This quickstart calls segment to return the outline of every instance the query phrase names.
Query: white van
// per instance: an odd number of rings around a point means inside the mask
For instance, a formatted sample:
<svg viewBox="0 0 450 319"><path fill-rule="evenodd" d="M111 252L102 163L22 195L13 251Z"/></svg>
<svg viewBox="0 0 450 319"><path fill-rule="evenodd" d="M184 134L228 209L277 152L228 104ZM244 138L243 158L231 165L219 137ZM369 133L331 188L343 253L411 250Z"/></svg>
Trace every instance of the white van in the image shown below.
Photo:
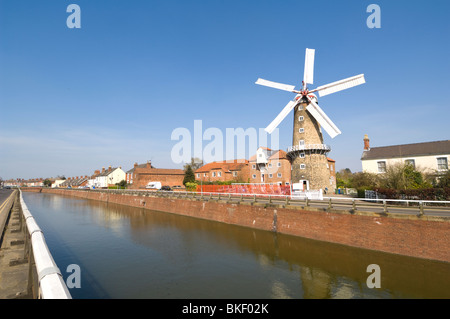
<svg viewBox="0 0 450 319"><path fill-rule="evenodd" d="M160 190L162 186L161 183L162 182L149 182L146 187L146 189L153 189Z"/></svg>

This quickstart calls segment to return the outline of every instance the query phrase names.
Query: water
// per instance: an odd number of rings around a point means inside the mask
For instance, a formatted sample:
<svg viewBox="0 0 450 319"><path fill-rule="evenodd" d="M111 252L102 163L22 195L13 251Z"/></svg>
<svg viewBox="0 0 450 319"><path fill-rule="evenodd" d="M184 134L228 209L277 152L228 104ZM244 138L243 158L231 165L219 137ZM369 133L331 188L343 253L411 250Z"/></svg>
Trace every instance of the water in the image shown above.
<svg viewBox="0 0 450 319"><path fill-rule="evenodd" d="M70 289L73 298L178 298L182 299L211 298L229 299L234 298L256 299L267 298L450 298L450 267L448 263L436 262L325 243L306 239L166 213L50 194L24 193L24 200L43 231L50 250L66 281L69 274L66 270L69 264L78 264L81 270L81 288ZM381 271L381 288L368 289L366 282L368 275L367 266L371 264L379 264Z"/></svg>

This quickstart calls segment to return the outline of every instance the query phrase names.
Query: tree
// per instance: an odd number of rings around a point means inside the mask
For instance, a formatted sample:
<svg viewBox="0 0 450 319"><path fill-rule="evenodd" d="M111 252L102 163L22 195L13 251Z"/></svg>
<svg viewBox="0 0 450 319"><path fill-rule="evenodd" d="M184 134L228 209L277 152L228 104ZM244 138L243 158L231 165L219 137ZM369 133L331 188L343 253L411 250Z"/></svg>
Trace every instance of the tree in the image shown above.
<svg viewBox="0 0 450 319"><path fill-rule="evenodd" d="M437 177L433 180L433 186L439 188L450 188L450 169L444 172L438 172L434 175Z"/></svg>
<svg viewBox="0 0 450 319"><path fill-rule="evenodd" d="M43 185L47 187L51 187L52 183L49 179L45 179L43 183Z"/></svg>
<svg viewBox="0 0 450 319"><path fill-rule="evenodd" d="M126 188L127 186L127 182L124 180L122 180L118 183L116 184L121 188Z"/></svg>
<svg viewBox="0 0 450 319"><path fill-rule="evenodd" d="M184 184L186 187L186 183L195 183L195 175L193 170L190 164L187 164L187 166L185 170L185 174L183 182L183 186Z"/></svg>
<svg viewBox="0 0 450 319"><path fill-rule="evenodd" d="M184 170L186 171L189 165L191 168L194 172L199 168L203 166L203 161L201 159L197 158L191 158L191 162L184 165Z"/></svg>
<svg viewBox="0 0 450 319"><path fill-rule="evenodd" d="M408 163L399 163L397 164L389 165L386 170L384 174L380 175L380 186L383 188L388 188L402 190L411 189L428 188L432 186L431 184L426 181L423 177L423 173L418 170L412 165Z"/></svg>

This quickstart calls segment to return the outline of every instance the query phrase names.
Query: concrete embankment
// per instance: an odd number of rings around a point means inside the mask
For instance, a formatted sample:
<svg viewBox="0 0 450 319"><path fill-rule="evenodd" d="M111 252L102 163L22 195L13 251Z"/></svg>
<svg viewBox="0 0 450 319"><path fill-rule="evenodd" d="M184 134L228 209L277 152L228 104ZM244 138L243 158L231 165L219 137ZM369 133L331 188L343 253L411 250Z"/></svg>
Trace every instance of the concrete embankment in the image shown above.
<svg viewBox="0 0 450 319"><path fill-rule="evenodd" d="M236 225L259 229L355 247L420 258L446 262L450 262L450 219L443 217L396 216L391 214L386 216L376 213L358 211L353 213L334 209L327 210L283 205L244 202L240 203L229 203L225 200L210 200L170 197L160 197L150 193L145 194L103 191L33 188L23 189L23 191L49 193L101 201L205 219Z"/></svg>

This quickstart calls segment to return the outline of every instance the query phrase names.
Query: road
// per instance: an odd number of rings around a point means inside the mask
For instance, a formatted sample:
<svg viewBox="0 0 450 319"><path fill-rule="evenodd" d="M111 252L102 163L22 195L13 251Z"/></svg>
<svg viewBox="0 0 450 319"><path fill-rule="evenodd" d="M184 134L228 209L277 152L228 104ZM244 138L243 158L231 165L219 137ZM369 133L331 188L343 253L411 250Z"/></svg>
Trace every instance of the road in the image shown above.
<svg viewBox="0 0 450 319"><path fill-rule="evenodd" d="M12 189L0 189L0 213L3 206L5 204L5 200L10 196L13 191Z"/></svg>

